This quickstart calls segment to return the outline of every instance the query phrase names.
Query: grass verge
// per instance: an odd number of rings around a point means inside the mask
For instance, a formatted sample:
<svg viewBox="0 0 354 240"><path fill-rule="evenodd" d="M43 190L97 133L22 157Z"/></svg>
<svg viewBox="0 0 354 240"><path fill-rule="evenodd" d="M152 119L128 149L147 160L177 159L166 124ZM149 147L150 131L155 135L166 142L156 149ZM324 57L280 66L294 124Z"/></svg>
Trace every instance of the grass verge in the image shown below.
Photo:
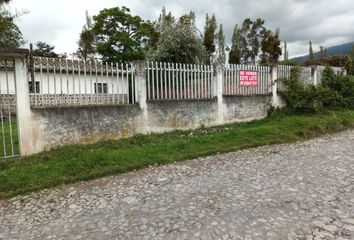
<svg viewBox="0 0 354 240"><path fill-rule="evenodd" d="M347 129L354 127L354 110L336 110L310 115L294 116L281 115L247 123L238 123L208 128L202 128L191 131L177 131L161 134L139 135L129 138L111 141L104 141L89 145L72 145L59 148L28 157L24 157L14 161L0 162L0 198L7 198L17 195L70 183L129 171L146 167L152 164L163 164L220 153L271 144L287 143L310 138Z"/></svg>

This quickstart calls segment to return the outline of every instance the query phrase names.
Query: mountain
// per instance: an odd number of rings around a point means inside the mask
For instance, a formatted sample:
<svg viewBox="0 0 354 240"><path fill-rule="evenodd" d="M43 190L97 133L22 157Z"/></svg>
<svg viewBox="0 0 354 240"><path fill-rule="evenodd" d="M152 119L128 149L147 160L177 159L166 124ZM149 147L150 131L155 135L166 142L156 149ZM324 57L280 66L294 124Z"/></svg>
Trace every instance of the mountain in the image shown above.
<svg viewBox="0 0 354 240"><path fill-rule="evenodd" d="M327 48L327 56L342 55L350 55L352 47L353 47L354 43L354 42L351 42L343 44L334 46ZM307 60L308 59L308 55L304 55L306 56L302 56L291 59L291 60L299 62L303 62ZM315 57L319 57L321 53L317 52L315 53Z"/></svg>

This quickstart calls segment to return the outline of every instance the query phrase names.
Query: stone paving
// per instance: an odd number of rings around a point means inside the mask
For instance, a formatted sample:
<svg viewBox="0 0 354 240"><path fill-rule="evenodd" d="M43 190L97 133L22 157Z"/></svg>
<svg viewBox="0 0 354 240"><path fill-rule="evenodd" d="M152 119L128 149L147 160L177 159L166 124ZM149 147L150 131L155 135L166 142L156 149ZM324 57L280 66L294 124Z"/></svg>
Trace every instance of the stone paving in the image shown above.
<svg viewBox="0 0 354 240"><path fill-rule="evenodd" d="M155 239L327 239L354 239L354 130L301 143L271 146L219 155L162 166L153 166L144 170L77 184L53 190L48 190L0 202L0 239Z"/></svg>

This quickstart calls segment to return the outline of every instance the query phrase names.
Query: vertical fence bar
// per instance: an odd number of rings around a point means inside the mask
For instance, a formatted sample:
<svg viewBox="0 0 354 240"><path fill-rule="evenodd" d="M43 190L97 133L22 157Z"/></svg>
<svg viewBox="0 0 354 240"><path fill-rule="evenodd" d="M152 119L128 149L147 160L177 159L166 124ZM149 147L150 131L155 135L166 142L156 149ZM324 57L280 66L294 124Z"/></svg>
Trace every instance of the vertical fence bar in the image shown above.
<svg viewBox="0 0 354 240"><path fill-rule="evenodd" d="M187 84L186 75L186 64L183 64L183 99L186 99L187 97L187 87L186 82Z"/></svg>
<svg viewBox="0 0 354 240"><path fill-rule="evenodd" d="M5 131L3 117L4 115L2 107L0 110L1 116L0 115L1 121L2 136L3 150L3 157L6 158L7 156L6 142L5 135Z"/></svg>
<svg viewBox="0 0 354 240"><path fill-rule="evenodd" d="M89 61L89 65L90 73L89 71L90 79L90 85L89 87L90 91L89 95L90 93L90 101L92 105L93 102L93 92L94 90L92 78L93 78L92 70L94 67L93 62L92 64L92 60Z"/></svg>
<svg viewBox="0 0 354 240"><path fill-rule="evenodd" d="M88 96L87 89L87 63L85 59L83 62L84 79L84 89L85 93L84 94L84 103L87 104L88 104L88 99L86 98L88 98L87 94Z"/></svg>
<svg viewBox="0 0 354 240"><path fill-rule="evenodd" d="M166 62L163 63L164 75L164 81L163 79L164 85L164 99L168 99L167 90L167 66Z"/></svg>
<svg viewBox="0 0 354 240"><path fill-rule="evenodd" d="M49 60L50 59L46 58L46 64L47 70L46 68L47 78L47 100L49 103L48 103L46 104L50 105L49 99L50 101L50 90L49 77L50 73L49 75Z"/></svg>
<svg viewBox="0 0 354 240"><path fill-rule="evenodd" d="M82 99L81 86L81 70L80 63L77 59L76 64L77 62L78 72L78 88L79 92L78 96L79 94L78 101L79 105L83 104L82 103L82 101L81 97Z"/></svg>
<svg viewBox="0 0 354 240"><path fill-rule="evenodd" d="M119 105L120 101L119 88L120 81L119 76L119 66L117 62L115 65L116 74L117 88L117 102Z"/></svg>
<svg viewBox="0 0 354 240"><path fill-rule="evenodd" d="M151 62L147 61L146 63L147 73L147 99L149 99L150 101L151 97L151 85L150 80L151 82L150 77L150 65L149 63Z"/></svg>
<svg viewBox="0 0 354 240"><path fill-rule="evenodd" d="M127 94L127 102L125 103L129 104L131 95L130 92L129 81L128 66L126 62L125 64L125 72L126 78Z"/></svg>
<svg viewBox="0 0 354 240"><path fill-rule="evenodd" d="M172 73L172 99L176 99L176 90L175 85L176 87L175 82L175 65L174 63L170 64L172 65L172 69L171 67Z"/></svg>
<svg viewBox="0 0 354 240"><path fill-rule="evenodd" d="M67 97L67 102L70 103L69 100L70 95L69 92L69 72L68 65L68 61L67 58L65 62L66 78L66 85L67 93L66 91Z"/></svg>

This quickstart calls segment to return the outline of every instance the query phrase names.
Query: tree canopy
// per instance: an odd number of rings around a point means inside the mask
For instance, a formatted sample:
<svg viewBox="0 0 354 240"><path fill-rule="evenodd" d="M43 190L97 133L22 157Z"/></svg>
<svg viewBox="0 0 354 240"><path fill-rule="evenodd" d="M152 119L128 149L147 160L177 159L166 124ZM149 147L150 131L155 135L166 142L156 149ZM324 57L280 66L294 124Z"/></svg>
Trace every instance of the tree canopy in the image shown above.
<svg viewBox="0 0 354 240"><path fill-rule="evenodd" d="M169 13L167 14L164 7L158 20L154 24L154 29L157 34L155 40L154 45L150 47L149 59L157 61L173 62L178 63L204 63L206 60L206 51L203 45L202 39L195 25L195 16L194 12L191 12L182 16L178 20Z"/></svg>
<svg viewBox="0 0 354 240"><path fill-rule="evenodd" d="M137 60L141 60L145 58L145 48L148 44L153 30L152 25L148 22L143 21L139 16L132 16L129 8L123 7L116 7L102 10L98 15L93 17L95 22L92 30L95 35L97 53L101 55L103 61L110 62L123 62Z"/></svg>
<svg viewBox="0 0 354 240"><path fill-rule="evenodd" d="M80 37L78 43L78 49L75 54L77 57L83 60L93 59L96 51L95 44L94 46L95 36L93 30L93 25L91 16L88 13L88 11L86 11L86 22L80 34Z"/></svg>
<svg viewBox="0 0 354 240"><path fill-rule="evenodd" d="M22 34L20 30L16 24L13 21L16 16L16 15L11 14L9 10L7 8L7 4L9 4L10 0L0 0L0 47L6 48L7 47L11 47L15 48L20 47L23 43L23 39Z"/></svg>
<svg viewBox="0 0 354 240"><path fill-rule="evenodd" d="M215 51L216 50L215 41L217 26L215 15L212 15L212 17L210 19L208 14L206 14L206 20L204 30L203 43L206 49L208 56L208 63L210 60L212 55Z"/></svg>
<svg viewBox="0 0 354 240"><path fill-rule="evenodd" d="M240 64L241 62L240 48L241 42L241 30L239 29L237 23L236 25L233 32L232 39L232 45L229 54L229 64Z"/></svg>
<svg viewBox="0 0 354 240"><path fill-rule="evenodd" d="M54 51L55 47L45 42L41 41L40 41L35 44L35 47L33 51L33 55L36 56L42 57L59 58L67 58L67 54L65 53L59 54Z"/></svg>

